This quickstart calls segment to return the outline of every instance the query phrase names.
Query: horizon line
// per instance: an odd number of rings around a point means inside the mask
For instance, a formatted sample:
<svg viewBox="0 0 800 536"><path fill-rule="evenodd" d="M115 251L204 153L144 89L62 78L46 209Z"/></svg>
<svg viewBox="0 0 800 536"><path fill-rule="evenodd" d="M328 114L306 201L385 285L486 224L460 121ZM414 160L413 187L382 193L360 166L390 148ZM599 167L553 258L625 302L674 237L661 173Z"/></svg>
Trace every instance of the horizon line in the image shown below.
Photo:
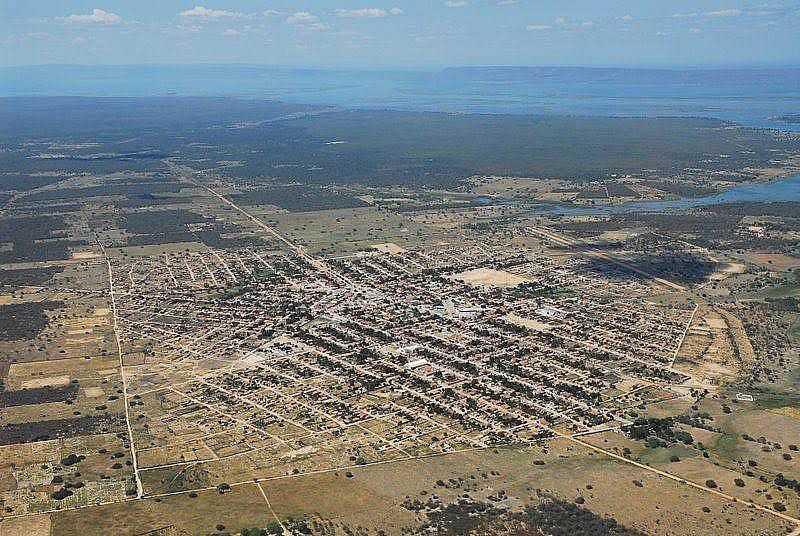
<svg viewBox="0 0 800 536"><path fill-rule="evenodd" d="M393 71L420 72L441 71L451 69L579 69L659 70L663 71L702 70L785 70L800 69L800 64L756 63L664 64L594 64L488 64L462 64L403 66L392 65L380 66L329 66L256 63L248 62L210 62L183 62L179 63L167 62L135 63L44 63L9 65L0 65L1 70L14 69L57 67L104 68L141 67L251 67L278 69L325 71L357 71L370 72Z"/></svg>

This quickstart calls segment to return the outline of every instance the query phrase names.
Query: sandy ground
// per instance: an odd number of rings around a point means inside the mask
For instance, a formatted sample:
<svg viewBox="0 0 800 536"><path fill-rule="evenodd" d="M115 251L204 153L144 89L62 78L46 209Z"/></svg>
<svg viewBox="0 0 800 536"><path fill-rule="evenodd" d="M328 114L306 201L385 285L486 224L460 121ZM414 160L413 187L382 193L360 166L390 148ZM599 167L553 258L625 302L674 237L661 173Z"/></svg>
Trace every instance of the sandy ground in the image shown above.
<svg viewBox="0 0 800 536"><path fill-rule="evenodd" d="M800 267L800 258L790 256L782 254L760 253L752 253L747 255L748 260L765 268L778 271L783 271L795 268Z"/></svg>
<svg viewBox="0 0 800 536"><path fill-rule="evenodd" d="M454 280L458 280L473 286L504 287L514 287L527 281L525 278L508 272L483 268L479 268L459 273L449 277Z"/></svg>
<svg viewBox="0 0 800 536"><path fill-rule="evenodd" d="M8 519L0 522L0 533L4 536L50 536L51 522L49 514L40 515L21 518Z"/></svg>
<svg viewBox="0 0 800 536"><path fill-rule="evenodd" d="M718 270L713 273L710 277L711 280L716 281L720 281L725 279L731 275L736 274L741 274L746 273L746 266L741 263L725 263L720 266Z"/></svg>
<svg viewBox="0 0 800 536"><path fill-rule="evenodd" d="M24 389L28 389L46 387L54 387L65 386L70 383L70 377L65 375L61 376L47 377L22 381L20 386Z"/></svg>
<svg viewBox="0 0 800 536"><path fill-rule="evenodd" d="M102 257L102 255L98 253L91 251L85 251L81 252L74 252L71 259L78 260L94 259Z"/></svg>
<svg viewBox="0 0 800 536"><path fill-rule="evenodd" d="M98 398L104 396L105 393L103 389L99 387L89 387L84 389L83 389L85 396L91 398Z"/></svg>
<svg viewBox="0 0 800 536"><path fill-rule="evenodd" d="M551 330L551 326L545 323L532 319L518 316L512 313L505 316L504 319L511 323L532 329L537 331L546 332Z"/></svg>
<svg viewBox="0 0 800 536"><path fill-rule="evenodd" d="M384 243L382 244L376 244L371 247L376 250L381 252L393 254L400 254L405 252L406 250L398 245L393 243Z"/></svg>

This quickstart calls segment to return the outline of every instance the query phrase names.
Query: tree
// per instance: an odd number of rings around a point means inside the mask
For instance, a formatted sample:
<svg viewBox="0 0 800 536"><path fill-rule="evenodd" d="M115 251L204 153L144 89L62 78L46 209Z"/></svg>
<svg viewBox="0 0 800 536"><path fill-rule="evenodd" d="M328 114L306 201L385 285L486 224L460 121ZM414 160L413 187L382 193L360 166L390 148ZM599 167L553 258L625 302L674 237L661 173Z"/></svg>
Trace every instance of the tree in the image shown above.
<svg viewBox="0 0 800 536"><path fill-rule="evenodd" d="M241 536L265 536L269 533L261 528L245 528L241 530Z"/></svg>
<svg viewBox="0 0 800 536"><path fill-rule="evenodd" d="M271 522L266 526L266 530L261 533L264 535L269 535L267 534L278 535L283 535L283 529L279 522L276 520Z"/></svg>
<svg viewBox="0 0 800 536"><path fill-rule="evenodd" d="M688 445L689 444L693 443L694 440L692 435L688 432L683 430L678 430L680 431L675 432L675 439L684 443Z"/></svg>

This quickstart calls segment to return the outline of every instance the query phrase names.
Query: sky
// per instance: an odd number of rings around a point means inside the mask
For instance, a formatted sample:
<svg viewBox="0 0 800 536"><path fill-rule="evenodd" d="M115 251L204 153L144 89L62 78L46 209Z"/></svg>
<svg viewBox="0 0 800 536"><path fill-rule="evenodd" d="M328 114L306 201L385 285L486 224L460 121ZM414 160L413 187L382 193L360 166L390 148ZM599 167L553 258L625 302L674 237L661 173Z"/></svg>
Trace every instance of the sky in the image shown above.
<svg viewBox="0 0 800 536"><path fill-rule="evenodd" d="M145 64L238 63L320 68L411 69L479 65L687 66L800 66L800 0L309 0L61 0L0 0L0 66L51 64Z"/></svg>

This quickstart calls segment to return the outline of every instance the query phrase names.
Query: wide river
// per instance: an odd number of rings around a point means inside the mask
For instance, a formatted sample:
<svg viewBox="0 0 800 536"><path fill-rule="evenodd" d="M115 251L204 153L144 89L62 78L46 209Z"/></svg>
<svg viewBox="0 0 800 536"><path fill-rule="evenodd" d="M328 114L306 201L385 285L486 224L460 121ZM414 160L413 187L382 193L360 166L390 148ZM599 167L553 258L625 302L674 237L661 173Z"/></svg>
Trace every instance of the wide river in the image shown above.
<svg viewBox="0 0 800 536"><path fill-rule="evenodd" d="M638 212L660 212L685 209L724 204L732 204L746 202L767 202L800 201L800 173L784 179L761 183L752 183L734 187L722 193L704 197L694 198L686 198L664 201L637 201L611 205L591 207L578 207L553 204L536 204L533 211L553 214L574 215L592 215L615 214Z"/></svg>

